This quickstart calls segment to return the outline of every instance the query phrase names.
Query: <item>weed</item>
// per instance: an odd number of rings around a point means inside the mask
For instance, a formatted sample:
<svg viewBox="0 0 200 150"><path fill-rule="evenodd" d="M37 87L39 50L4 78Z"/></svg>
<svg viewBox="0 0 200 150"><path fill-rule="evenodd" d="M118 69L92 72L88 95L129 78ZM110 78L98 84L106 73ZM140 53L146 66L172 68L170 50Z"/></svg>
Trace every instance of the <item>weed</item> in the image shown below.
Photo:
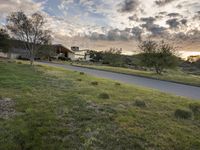
<svg viewBox="0 0 200 150"><path fill-rule="evenodd" d="M175 112L175 116L176 118L185 119L191 119L192 117L192 112L188 110L182 109L177 109Z"/></svg>
<svg viewBox="0 0 200 150"><path fill-rule="evenodd" d="M101 93L100 95L99 93L99 98L104 99L109 99L110 98L109 94L105 93Z"/></svg>
<svg viewBox="0 0 200 150"><path fill-rule="evenodd" d="M99 84L98 83L97 81L94 81L90 83L95 86Z"/></svg>
<svg viewBox="0 0 200 150"><path fill-rule="evenodd" d="M142 107L146 107L146 103L144 101L140 100L136 100L135 102L135 106Z"/></svg>
<svg viewBox="0 0 200 150"><path fill-rule="evenodd" d="M115 84L116 86L120 86L122 84L117 82Z"/></svg>

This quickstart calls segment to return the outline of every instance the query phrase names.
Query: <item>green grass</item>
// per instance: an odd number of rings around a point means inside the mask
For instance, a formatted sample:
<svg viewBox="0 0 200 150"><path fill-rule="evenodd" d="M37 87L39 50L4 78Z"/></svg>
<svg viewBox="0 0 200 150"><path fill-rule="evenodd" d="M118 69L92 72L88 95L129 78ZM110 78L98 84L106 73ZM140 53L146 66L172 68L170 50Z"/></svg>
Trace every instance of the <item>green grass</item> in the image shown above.
<svg viewBox="0 0 200 150"><path fill-rule="evenodd" d="M71 149L149 149L169 150L178 149L185 150L190 149L197 150L200 146L200 113L198 112L199 102L194 100L174 96L158 92L154 90L144 89L124 84L117 84L113 81L102 79L92 77L86 74L82 75L78 72L68 71L58 68L43 66L37 66L31 67L31 65L2 62L0 62L0 98L10 98L14 100L16 104L15 108L17 113L17 116L7 119L0 119L0 150L23 150L27 149L32 150L52 150L56 149L60 150ZM174 114L177 109L190 110L190 106L195 106L195 112L191 119L178 119ZM135 103L141 101L145 103L145 108ZM110 96L106 98L99 96L106 93ZM94 86L90 82L99 82Z"/></svg>
<svg viewBox="0 0 200 150"><path fill-rule="evenodd" d="M115 67L99 65L91 65L81 64L73 63L73 65L77 66L81 66L90 68L102 70L111 71L119 73L123 73L133 75L137 75L147 77L164 80L177 82L179 83L183 83L191 85L200 86L200 76L196 75L188 74L184 72L179 69L173 70L166 70L168 71L162 74L164 75L159 75L152 71L145 71L132 69L120 67Z"/></svg>

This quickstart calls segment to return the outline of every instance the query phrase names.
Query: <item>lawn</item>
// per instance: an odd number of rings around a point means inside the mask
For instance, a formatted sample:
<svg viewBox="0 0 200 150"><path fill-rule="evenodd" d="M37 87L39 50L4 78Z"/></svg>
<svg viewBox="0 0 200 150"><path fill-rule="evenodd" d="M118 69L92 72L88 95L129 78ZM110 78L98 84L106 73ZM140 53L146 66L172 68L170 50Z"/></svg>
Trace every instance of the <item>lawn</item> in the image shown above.
<svg viewBox="0 0 200 150"><path fill-rule="evenodd" d="M159 75L152 71L145 71L132 69L120 67L116 67L100 65L90 65L78 63L73 63L73 65L78 66L86 67L96 69L110 71L120 73L128 74L132 75L136 75L140 76L147 77L164 80L170 81L187 84L190 85L200 86L200 76L186 73L180 70L181 69L170 70L166 70L166 72L162 74L164 75Z"/></svg>
<svg viewBox="0 0 200 150"><path fill-rule="evenodd" d="M140 150L144 149L175 150L187 150L189 149L198 150L200 146L200 102L193 100L161 93L155 90L145 89L124 84L109 80L96 78L79 72L67 71L60 68L43 66L40 65L32 67L30 65L12 62L0 61L0 109L1 113L0 118L0 150L40 150L93 149L136 149ZM175 111L178 109L184 110L190 115L185 118L175 116Z"/></svg>

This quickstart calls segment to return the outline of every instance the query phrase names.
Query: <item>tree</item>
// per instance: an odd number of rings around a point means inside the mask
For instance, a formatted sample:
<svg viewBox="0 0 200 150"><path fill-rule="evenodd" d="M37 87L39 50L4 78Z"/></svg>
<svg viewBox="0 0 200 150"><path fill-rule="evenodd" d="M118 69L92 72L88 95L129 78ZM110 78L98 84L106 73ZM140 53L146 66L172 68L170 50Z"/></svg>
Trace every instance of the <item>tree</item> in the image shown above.
<svg viewBox="0 0 200 150"><path fill-rule="evenodd" d="M9 16L7 18L7 27L11 32L15 38L21 41L23 41L25 49L29 52L29 56L31 65L33 65L34 59L35 59L35 55L39 48L43 45L47 44L51 38L49 30L45 30L45 24L46 22L44 18L41 14L37 13L32 14L30 17L29 17L24 14L25 13L21 11L19 12L14 12Z"/></svg>
<svg viewBox="0 0 200 150"><path fill-rule="evenodd" d="M56 51L55 50L51 44L50 42L49 44L43 45L43 46L39 48L37 55L39 57L43 59L49 59L47 60L51 61L51 58L56 55Z"/></svg>
<svg viewBox="0 0 200 150"><path fill-rule="evenodd" d="M99 62L102 61L103 57L103 52L101 51L95 51L91 50L90 52L89 50L89 56L90 54L91 61L95 62Z"/></svg>
<svg viewBox="0 0 200 150"><path fill-rule="evenodd" d="M177 58L175 55L175 48L167 43L166 43L163 41L162 41L159 43L158 43L154 41L148 40L150 41L145 41L140 44L139 47L142 51L141 58L142 64L147 67L154 67L157 74L162 74L163 70L167 68L172 68L176 66L177 66L178 60L177 62Z"/></svg>
<svg viewBox="0 0 200 150"><path fill-rule="evenodd" d="M3 52L10 52L10 37L6 30L4 29L0 29L0 48L2 51Z"/></svg>
<svg viewBox="0 0 200 150"><path fill-rule="evenodd" d="M121 48L120 50L116 48L111 48L108 50L103 52L103 58L102 56L103 62L101 63L106 64L113 66L120 66L124 63L122 61L122 57L121 52L122 52Z"/></svg>

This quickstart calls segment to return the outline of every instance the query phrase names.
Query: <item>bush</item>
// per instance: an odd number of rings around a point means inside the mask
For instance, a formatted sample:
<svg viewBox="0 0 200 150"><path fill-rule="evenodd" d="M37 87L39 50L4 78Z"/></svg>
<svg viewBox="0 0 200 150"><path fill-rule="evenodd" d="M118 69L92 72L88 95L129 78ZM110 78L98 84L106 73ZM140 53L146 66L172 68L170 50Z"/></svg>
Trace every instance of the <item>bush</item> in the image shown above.
<svg viewBox="0 0 200 150"><path fill-rule="evenodd" d="M22 62L17 62L17 64L22 64Z"/></svg>
<svg viewBox="0 0 200 150"><path fill-rule="evenodd" d="M109 99L111 97L106 93L101 93L100 95L99 93L99 98L104 99Z"/></svg>
<svg viewBox="0 0 200 150"><path fill-rule="evenodd" d="M6 61L9 63L13 63L14 62L10 60Z"/></svg>
<svg viewBox="0 0 200 150"><path fill-rule="evenodd" d="M17 59L20 60L24 60L28 61L29 59L29 58L21 56L18 56Z"/></svg>
<svg viewBox="0 0 200 150"><path fill-rule="evenodd" d="M58 60L65 61L70 61L71 59L64 56L60 56L59 55Z"/></svg>
<svg viewBox="0 0 200 150"><path fill-rule="evenodd" d="M193 103L189 105L189 107L192 111L194 113L200 113L200 104L196 103Z"/></svg>
<svg viewBox="0 0 200 150"><path fill-rule="evenodd" d="M116 86L120 86L122 84L120 83L115 83Z"/></svg>
<svg viewBox="0 0 200 150"><path fill-rule="evenodd" d="M146 107L146 103L144 101L140 100L136 100L135 102L135 106L142 107Z"/></svg>
<svg viewBox="0 0 200 150"><path fill-rule="evenodd" d="M82 79L77 79L77 81L82 81Z"/></svg>
<svg viewBox="0 0 200 150"><path fill-rule="evenodd" d="M90 83L95 86L99 84L98 83L97 81L94 81Z"/></svg>
<svg viewBox="0 0 200 150"><path fill-rule="evenodd" d="M192 117L192 112L188 110L181 109L177 109L175 112L175 116L176 118L185 119L191 119Z"/></svg>
<svg viewBox="0 0 200 150"><path fill-rule="evenodd" d="M80 72L80 75L84 75L85 73L84 72Z"/></svg>

